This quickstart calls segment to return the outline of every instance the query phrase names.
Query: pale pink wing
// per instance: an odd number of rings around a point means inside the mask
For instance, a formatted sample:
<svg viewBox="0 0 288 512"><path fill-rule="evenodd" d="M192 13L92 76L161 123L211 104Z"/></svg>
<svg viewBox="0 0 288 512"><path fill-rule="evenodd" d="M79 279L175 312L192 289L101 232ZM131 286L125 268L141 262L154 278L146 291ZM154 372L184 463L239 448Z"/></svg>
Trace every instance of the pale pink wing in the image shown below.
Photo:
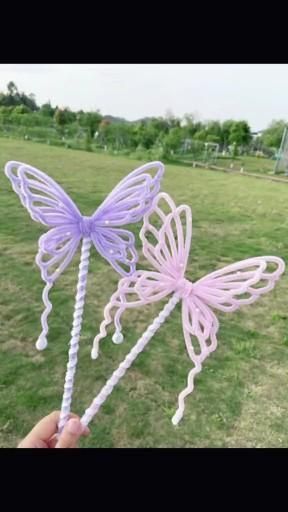
<svg viewBox="0 0 288 512"><path fill-rule="evenodd" d="M217 339L216 334L219 328L219 323L217 318L210 308L199 299L195 295L183 299L182 304L182 324L186 348L189 356L194 364L188 375L186 388L178 395L178 408L172 419L173 424L177 425L183 415L185 407L185 398L194 390L194 377L201 371L203 361L217 348Z"/></svg>
<svg viewBox="0 0 288 512"><path fill-rule="evenodd" d="M160 193L155 198L150 212L144 216L143 226L140 232L140 237L143 244L143 254L155 269L159 272L176 279L184 277L184 275L189 255L192 235L192 213L190 208L186 205L177 207L168 194L164 193Z"/></svg>
<svg viewBox="0 0 288 512"><path fill-rule="evenodd" d="M193 290L194 294L198 297L205 303L212 307L221 311L228 312L233 311L246 304L250 304L254 302L263 294L268 292L274 288L276 282L284 272L285 268L285 264L282 259L274 256L264 256L252 258L235 263L218 270L206 276L195 283Z"/></svg>
<svg viewBox="0 0 288 512"><path fill-rule="evenodd" d="M119 281L117 291L111 297L109 302L104 309L104 319L100 325L100 329L93 342L92 357L94 359L98 358L99 344L100 340L107 336L107 327L114 321L115 332L112 338L115 344L123 342L121 321L121 317L125 310L145 305L161 300L171 293L174 289L174 281L168 276L157 272L143 271L135 271L132 276L123 278Z"/></svg>
<svg viewBox="0 0 288 512"><path fill-rule="evenodd" d="M178 398L178 408L172 420L174 424L178 423L183 415L185 404L185 399L194 389L194 376L201 371L203 362L211 352L217 348L217 340L216 335L220 324L210 307L226 312L231 312L244 305L253 303L263 294L271 290L284 271L285 265L282 259L274 256L267 256L248 259L228 266L214 272L197 281L193 286L192 295L183 300L182 309L182 318L184 335L187 351L195 367L188 373L187 386L180 394Z"/></svg>

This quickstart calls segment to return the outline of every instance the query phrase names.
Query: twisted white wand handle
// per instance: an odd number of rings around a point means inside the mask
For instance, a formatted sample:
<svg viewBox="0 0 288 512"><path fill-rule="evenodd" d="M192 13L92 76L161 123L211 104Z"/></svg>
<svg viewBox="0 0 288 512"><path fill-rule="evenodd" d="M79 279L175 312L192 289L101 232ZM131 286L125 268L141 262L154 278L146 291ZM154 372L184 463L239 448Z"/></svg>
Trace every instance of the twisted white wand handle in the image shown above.
<svg viewBox="0 0 288 512"><path fill-rule="evenodd" d="M155 333L165 321L171 313L180 299L178 295L174 294L173 296L154 320L153 322L147 329L119 366L115 371L95 398L82 417L81 422L83 426L87 426L92 419L97 413L101 406L105 401L121 378L126 372L136 358L143 350Z"/></svg>
<svg viewBox="0 0 288 512"><path fill-rule="evenodd" d="M79 347L79 343L85 299L86 291L88 269L91 244L91 239L87 237L83 238L79 268L77 288L74 311L70 343L69 356L65 379L64 390L58 428L58 433L61 433L67 421L69 416L74 384L74 379L77 363L77 355Z"/></svg>

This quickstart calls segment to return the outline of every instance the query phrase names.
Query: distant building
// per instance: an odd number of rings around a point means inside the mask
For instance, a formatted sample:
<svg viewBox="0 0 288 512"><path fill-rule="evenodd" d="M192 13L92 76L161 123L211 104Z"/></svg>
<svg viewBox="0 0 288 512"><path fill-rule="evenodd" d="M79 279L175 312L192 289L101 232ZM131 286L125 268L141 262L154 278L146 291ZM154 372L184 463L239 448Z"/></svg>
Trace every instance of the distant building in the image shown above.
<svg viewBox="0 0 288 512"><path fill-rule="evenodd" d="M251 132L252 137L254 140L261 136L264 130L262 130L255 132Z"/></svg>

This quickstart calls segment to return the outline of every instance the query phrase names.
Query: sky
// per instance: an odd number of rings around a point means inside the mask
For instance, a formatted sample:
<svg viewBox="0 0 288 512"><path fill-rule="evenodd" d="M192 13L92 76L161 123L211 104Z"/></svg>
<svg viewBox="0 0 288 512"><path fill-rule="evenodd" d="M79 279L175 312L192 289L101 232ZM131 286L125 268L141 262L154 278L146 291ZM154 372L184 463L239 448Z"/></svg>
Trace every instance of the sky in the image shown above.
<svg viewBox="0 0 288 512"><path fill-rule="evenodd" d="M143 117L162 116L169 110L175 115L181 117L186 113L194 113L201 120L217 119L221 121L231 118L248 120L253 132L263 129L274 119L288 119L288 64L0 64L0 91L5 90L8 82L14 80L19 90L28 94L33 92L39 105L50 100L53 106L69 107L73 110L99 110L104 115L111 115L125 118L132 121Z"/></svg>

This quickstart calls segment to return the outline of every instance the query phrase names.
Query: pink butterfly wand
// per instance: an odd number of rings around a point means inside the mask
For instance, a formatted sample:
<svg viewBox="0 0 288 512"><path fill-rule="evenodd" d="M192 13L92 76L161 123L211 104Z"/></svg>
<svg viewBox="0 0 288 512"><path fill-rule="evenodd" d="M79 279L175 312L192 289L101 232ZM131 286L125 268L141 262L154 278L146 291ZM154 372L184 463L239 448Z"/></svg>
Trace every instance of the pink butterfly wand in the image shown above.
<svg viewBox="0 0 288 512"><path fill-rule="evenodd" d="M165 193L161 193L153 200L153 209L144 216L144 223L139 236L143 243L143 253L155 271L137 271L131 276L122 278L119 282L117 291L113 294L104 311L104 319L100 327L100 332L95 338L91 358L97 358L99 341L107 335L106 327L112 322L111 310L116 308L114 319L116 330L112 340L116 343L121 343L123 339L120 317L126 309L133 308L158 301L173 294L168 303L144 333L96 397L81 419L83 425L88 425L121 378L161 325L168 317L178 302L182 301L182 325L187 352L194 365L188 376L186 388L178 395L178 408L172 419L172 424L177 425L183 416L185 405L185 398L194 390L194 376L201 371L204 360L216 349L217 343L216 335L219 327L218 319L211 308L226 312L233 312L241 306L255 302L261 295L271 290L285 269L285 264L281 258L271 256L255 257L235 263L214 272L193 283L184 277L190 249L192 234L192 216L191 209L185 205L177 208L171 198ZM167 216L159 204L161 200L170 211ZM156 213L156 226L149 219ZM272 271L267 268L270 263L277 268Z"/></svg>
<svg viewBox="0 0 288 512"><path fill-rule="evenodd" d="M5 167L5 173L22 203L34 220L49 227L49 231L40 237L36 262L40 269L42 278L46 284L42 295L45 309L41 317L42 331L35 346L41 351L47 346L47 337L48 329L47 318L52 308L48 295L52 285L69 264L74 256L82 239L82 244L69 353L59 424L59 432L61 432L69 416L73 390L86 290L90 251L91 245L121 274L128 276L134 273L137 260L134 235L121 226L138 222L151 207L152 201L160 189L160 182L165 169L161 162L152 162L139 167L122 180L90 217L83 216L72 200L56 182L42 171L21 162L9 161Z"/></svg>

